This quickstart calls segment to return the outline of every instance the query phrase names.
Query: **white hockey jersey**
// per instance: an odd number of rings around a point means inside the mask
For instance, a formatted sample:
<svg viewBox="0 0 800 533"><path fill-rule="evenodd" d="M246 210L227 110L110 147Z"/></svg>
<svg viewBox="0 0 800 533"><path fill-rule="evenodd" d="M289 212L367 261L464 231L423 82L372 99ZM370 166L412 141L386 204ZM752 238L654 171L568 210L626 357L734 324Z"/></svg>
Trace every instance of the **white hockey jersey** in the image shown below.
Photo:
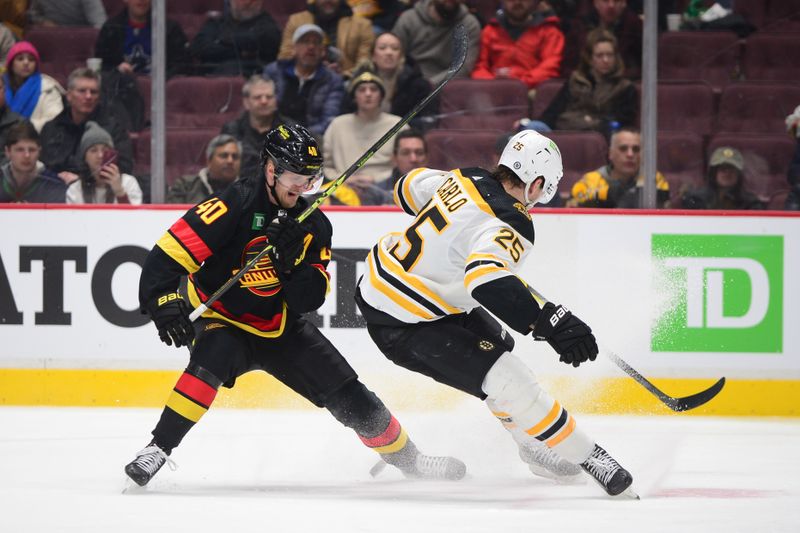
<svg viewBox="0 0 800 533"><path fill-rule="evenodd" d="M395 203L415 219L403 232L391 233L381 238L368 255L366 272L359 285L361 297L370 306L404 323L413 323L436 320L447 315L468 312L480 305L472 296L473 291L483 284L509 276L514 276L533 246L534 233L530 215L524 205L506 192L501 185L483 169L475 168L446 171L422 168L413 170L397 182L394 193Z"/></svg>

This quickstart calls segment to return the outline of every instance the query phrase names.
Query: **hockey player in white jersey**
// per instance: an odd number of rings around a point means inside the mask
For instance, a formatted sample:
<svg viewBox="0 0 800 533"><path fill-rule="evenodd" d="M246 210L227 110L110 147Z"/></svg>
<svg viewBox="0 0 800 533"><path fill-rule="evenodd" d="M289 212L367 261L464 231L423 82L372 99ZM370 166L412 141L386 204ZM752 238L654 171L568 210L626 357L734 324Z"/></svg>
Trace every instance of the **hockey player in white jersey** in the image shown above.
<svg viewBox="0 0 800 533"><path fill-rule="evenodd" d="M540 386L534 373L512 353L514 341L486 309L516 331L547 341L560 356L560 361L575 366L596 358L598 347L590 328L565 307L548 302L541 307L517 273L534 244L534 229L528 209L538 202L547 204L554 196L563 173L561 155L554 141L528 129L513 136L502 152L497 168L491 172L478 168L451 170L415 169L396 182L394 202L415 219L404 231L389 234L380 239L367 256L367 269L358 286L355 296L371 337L388 360L482 399L511 434L532 472L562 481L577 478L586 470L611 496L626 492L632 482L632 475L582 431L572 416Z"/></svg>

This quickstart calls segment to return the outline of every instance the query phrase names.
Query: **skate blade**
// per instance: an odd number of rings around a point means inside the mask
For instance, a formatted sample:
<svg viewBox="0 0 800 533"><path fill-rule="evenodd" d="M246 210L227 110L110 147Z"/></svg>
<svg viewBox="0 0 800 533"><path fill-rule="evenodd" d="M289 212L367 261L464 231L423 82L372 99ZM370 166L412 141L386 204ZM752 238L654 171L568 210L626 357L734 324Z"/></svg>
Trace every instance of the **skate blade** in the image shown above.
<svg viewBox="0 0 800 533"><path fill-rule="evenodd" d="M369 471L369 472L372 478L376 477L381 474L385 468L387 464L383 460L379 460Z"/></svg>
<svg viewBox="0 0 800 533"><path fill-rule="evenodd" d="M538 477L551 480L560 485L581 485L586 483L587 477L583 475L583 471L573 475L557 475L544 468L535 465L529 464L529 469L532 474Z"/></svg>
<svg viewBox="0 0 800 533"><path fill-rule="evenodd" d="M616 498L621 498L619 499L625 498L637 500L640 500L640 496L635 492L633 490L630 486L627 489L615 497Z"/></svg>
<svg viewBox="0 0 800 533"><path fill-rule="evenodd" d="M131 479L126 477L125 485L121 493L124 494L141 494L147 491L146 486L140 486Z"/></svg>

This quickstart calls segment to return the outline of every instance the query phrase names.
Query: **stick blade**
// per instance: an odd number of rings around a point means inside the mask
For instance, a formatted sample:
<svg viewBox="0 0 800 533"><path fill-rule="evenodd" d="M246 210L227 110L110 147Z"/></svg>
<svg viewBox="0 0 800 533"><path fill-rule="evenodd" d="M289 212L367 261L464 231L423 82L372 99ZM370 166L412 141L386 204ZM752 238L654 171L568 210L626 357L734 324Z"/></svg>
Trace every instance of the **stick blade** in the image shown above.
<svg viewBox="0 0 800 533"><path fill-rule="evenodd" d="M454 30L453 39L453 52L451 64L448 71L448 77L454 76L463 66L465 62L469 46L469 42L466 29L463 24L458 24Z"/></svg>
<svg viewBox="0 0 800 533"><path fill-rule="evenodd" d="M674 411L681 412L693 409L701 406L713 399L723 388L727 379L723 376L713 385L709 388L693 395L681 398L670 398L665 402L668 407Z"/></svg>

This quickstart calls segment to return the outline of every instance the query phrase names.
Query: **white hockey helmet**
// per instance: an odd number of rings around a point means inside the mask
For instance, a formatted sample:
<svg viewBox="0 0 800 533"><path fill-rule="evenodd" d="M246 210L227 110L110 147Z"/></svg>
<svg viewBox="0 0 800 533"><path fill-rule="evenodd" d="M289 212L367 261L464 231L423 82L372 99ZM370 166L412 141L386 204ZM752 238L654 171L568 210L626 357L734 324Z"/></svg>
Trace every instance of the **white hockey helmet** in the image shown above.
<svg viewBox="0 0 800 533"><path fill-rule="evenodd" d="M533 130L523 130L510 138L501 155L498 163L513 171L526 185L524 197L526 205L530 208L535 202L530 201L528 197L528 187L538 177L544 177L543 192L537 201L546 204L554 197L560 180L563 175L563 168L561 154L555 143L550 139Z"/></svg>

